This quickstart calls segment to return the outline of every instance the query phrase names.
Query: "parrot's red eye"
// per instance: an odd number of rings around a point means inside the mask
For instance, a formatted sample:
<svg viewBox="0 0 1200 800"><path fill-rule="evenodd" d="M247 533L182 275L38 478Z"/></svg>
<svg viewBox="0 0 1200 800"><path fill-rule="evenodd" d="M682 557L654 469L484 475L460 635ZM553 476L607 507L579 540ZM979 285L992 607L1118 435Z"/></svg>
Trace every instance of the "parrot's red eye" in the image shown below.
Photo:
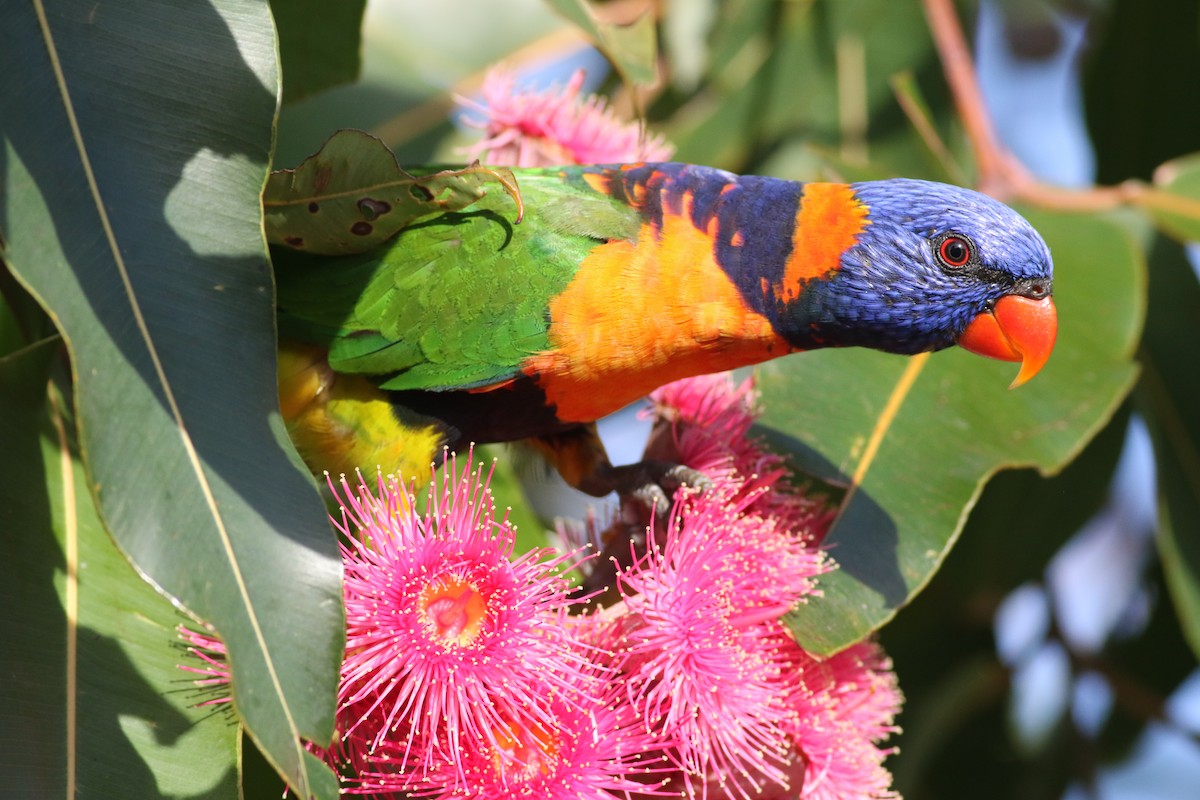
<svg viewBox="0 0 1200 800"><path fill-rule="evenodd" d="M972 248L970 242L963 237L951 235L942 240L938 247L937 253L940 259L947 267L961 267L967 264L972 255Z"/></svg>

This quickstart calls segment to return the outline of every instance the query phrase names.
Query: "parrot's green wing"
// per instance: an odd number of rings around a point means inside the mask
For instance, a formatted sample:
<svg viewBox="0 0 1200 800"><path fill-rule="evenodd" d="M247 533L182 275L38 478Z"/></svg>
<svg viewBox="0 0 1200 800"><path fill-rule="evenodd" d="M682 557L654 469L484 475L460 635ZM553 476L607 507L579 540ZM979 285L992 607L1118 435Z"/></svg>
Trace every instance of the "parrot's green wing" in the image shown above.
<svg viewBox="0 0 1200 800"><path fill-rule="evenodd" d="M329 347L329 364L335 371L381 376L383 389L445 390L480 387L500 383L520 374L520 364L530 355L548 349L548 302L567 287L582 260L597 246L614 239L635 239L642 220L636 210L592 189L575 169L514 170L527 215L518 225L513 200L504 192L492 192L466 209L417 219L386 245L364 254L344 257L312 256L289 251L274 253L281 335Z"/></svg>

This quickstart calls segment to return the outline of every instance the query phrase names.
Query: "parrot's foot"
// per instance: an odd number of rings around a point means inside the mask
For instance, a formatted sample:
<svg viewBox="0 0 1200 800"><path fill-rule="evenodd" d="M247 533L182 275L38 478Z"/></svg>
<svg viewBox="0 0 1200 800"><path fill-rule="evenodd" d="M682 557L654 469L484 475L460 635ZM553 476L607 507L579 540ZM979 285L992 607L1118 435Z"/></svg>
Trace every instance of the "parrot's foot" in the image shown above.
<svg viewBox="0 0 1200 800"><path fill-rule="evenodd" d="M599 498L615 491L620 496L623 506L634 506L653 511L660 518L668 514L675 491L684 486L703 492L712 487L711 481L701 472L673 462L661 460L647 460L629 465L613 466L596 431L594 424L588 424L561 433L532 439L528 442L549 461L569 486Z"/></svg>
<svg viewBox="0 0 1200 800"><path fill-rule="evenodd" d="M529 444L545 456L568 484L585 493L601 498L615 491L620 499L621 512L602 537L598 557L589 560L589 570L582 584L574 593L577 597L587 597L602 605L617 599L616 575L647 552L650 535L660 536L678 490L685 487L698 492L709 491L714 483L702 472L668 460L649 459L629 465L613 466L593 425L586 425L553 435L529 440Z"/></svg>
<svg viewBox="0 0 1200 800"><path fill-rule="evenodd" d="M620 599L617 589L617 574L626 570L647 552L651 537L661 546L675 495L681 487L702 493L712 488L712 481L700 471L667 461L647 460L631 465L609 468L603 477L610 488L617 491L621 501L620 512L599 538L600 550L597 558L590 560L583 581L574 593L579 598L589 598L603 607Z"/></svg>
<svg viewBox="0 0 1200 800"><path fill-rule="evenodd" d="M647 460L638 463L601 470L597 477L597 490L606 489L601 494L616 490L624 506L628 501L653 512L659 518L664 517L671 507L673 497L678 489L687 487L702 493L712 488L712 481L700 471L676 463L654 460Z"/></svg>

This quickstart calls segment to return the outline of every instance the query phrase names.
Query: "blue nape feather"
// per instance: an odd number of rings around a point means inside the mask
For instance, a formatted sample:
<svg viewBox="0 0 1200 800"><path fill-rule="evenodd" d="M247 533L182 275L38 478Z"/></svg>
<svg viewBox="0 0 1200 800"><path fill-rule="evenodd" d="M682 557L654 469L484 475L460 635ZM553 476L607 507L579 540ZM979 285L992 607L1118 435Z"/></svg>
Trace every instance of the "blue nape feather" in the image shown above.
<svg viewBox="0 0 1200 800"><path fill-rule="evenodd" d="M855 245L842 254L839 271L825 281L815 281L783 314L808 324L790 327L805 339L793 343L803 348L826 344L861 345L908 355L952 346L970 321L1005 295L1018 294L1036 298L1051 294L1052 259L1044 240L1021 215L991 197L959 187L907 178L851 184L857 196L869 209L868 224ZM938 245L951 234L966 240L970 248L970 262L957 268L939 260Z"/></svg>

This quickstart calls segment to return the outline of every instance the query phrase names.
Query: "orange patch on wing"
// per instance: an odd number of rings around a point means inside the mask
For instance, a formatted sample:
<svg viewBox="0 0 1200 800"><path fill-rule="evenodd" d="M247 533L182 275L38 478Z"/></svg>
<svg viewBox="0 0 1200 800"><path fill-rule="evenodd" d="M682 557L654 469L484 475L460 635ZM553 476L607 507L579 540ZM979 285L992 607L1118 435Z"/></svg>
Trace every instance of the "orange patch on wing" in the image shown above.
<svg viewBox="0 0 1200 800"><path fill-rule="evenodd" d="M791 251L782 281L774 287L777 296L787 301L798 297L809 280L826 276L839 269L841 254L856 243L858 236L869 223L867 206L857 199L849 185L832 183L806 183L796 220Z"/></svg>
<svg viewBox="0 0 1200 800"><path fill-rule="evenodd" d="M610 194L611 184L611 177L608 173L588 172L584 172L582 175L583 180L596 192L605 195Z"/></svg>
<svg viewBox="0 0 1200 800"><path fill-rule="evenodd" d="M523 370L536 378L561 420L584 422L595 420L674 380L753 364L793 351L786 341L777 335L766 318L747 307L733 283L712 257L717 221L714 217L706 231L698 230L691 221L687 199L681 216L664 212L661 229L644 224L636 242L617 240L599 246L584 260L570 286L550 302L552 349L531 357Z"/></svg>

